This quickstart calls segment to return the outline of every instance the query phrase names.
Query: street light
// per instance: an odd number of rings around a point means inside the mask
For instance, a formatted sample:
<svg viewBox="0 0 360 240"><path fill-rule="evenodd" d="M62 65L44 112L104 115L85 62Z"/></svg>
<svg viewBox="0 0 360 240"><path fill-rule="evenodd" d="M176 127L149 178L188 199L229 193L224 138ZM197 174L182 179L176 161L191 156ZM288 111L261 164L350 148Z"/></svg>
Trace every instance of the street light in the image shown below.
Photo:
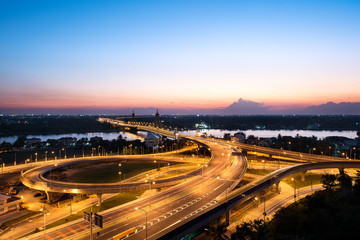
<svg viewBox="0 0 360 240"><path fill-rule="evenodd" d="M43 226L44 230L44 238L45 240L46 230L46 215L49 215L49 210L47 210L45 204L42 206L44 207L39 210L43 212L44 222L44 228Z"/></svg>
<svg viewBox="0 0 360 240"><path fill-rule="evenodd" d="M294 202L296 202L296 180L293 178L290 179L293 181L294 181Z"/></svg>
<svg viewBox="0 0 360 240"><path fill-rule="evenodd" d="M146 218L146 240L147 240L147 211L141 208L136 207L135 210L141 210L145 212Z"/></svg>
<svg viewBox="0 0 360 240"><path fill-rule="evenodd" d="M351 154L352 150L355 150L356 148L357 147L353 147L351 148L350 149L350 154L349 158L351 159L351 158L352 152ZM354 156L354 161L355 159L355 153L353 154Z"/></svg>
<svg viewBox="0 0 360 240"><path fill-rule="evenodd" d="M265 170L265 160L262 160L263 166L263 170Z"/></svg>

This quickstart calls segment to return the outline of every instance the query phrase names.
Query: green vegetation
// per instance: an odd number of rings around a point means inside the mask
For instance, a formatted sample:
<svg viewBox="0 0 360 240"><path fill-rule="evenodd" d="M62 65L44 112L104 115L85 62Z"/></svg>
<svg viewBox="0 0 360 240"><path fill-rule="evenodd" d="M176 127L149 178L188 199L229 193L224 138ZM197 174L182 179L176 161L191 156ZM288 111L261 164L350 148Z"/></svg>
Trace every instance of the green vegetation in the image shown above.
<svg viewBox="0 0 360 240"><path fill-rule="evenodd" d="M308 174L305 175L305 181L302 181L301 177L301 173L297 173L283 179L283 181L290 185L294 188L295 184L294 179L296 182L296 188L300 188L310 186L311 184L313 185L320 184L321 182L322 175L320 174L316 174L312 173ZM293 178L294 180L291 179Z"/></svg>
<svg viewBox="0 0 360 240"><path fill-rule="evenodd" d="M123 162L122 166L118 166L118 163L86 169L80 171L75 173L69 177L68 181L72 182L85 183L109 183L118 182L123 179L132 177L143 172L155 169L160 165L157 163L151 163L129 162ZM121 173L119 176L119 171Z"/></svg>
<svg viewBox="0 0 360 240"><path fill-rule="evenodd" d="M195 170L195 166L194 168L189 168L181 170L177 170L167 173L165 173L155 178L156 180L169 178L174 177L185 174L187 173Z"/></svg>
<svg viewBox="0 0 360 240"><path fill-rule="evenodd" d="M37 212L31 212L29 213L14 219L7 221L3 223L2 222L1 228L5 228L22 221L33 216L38 214L42 212L35 211Z"/></svg>
<svg viewBox="0 0 360 240"><path fill-rule="evenodd" d="M237 240L280 239L278 240L293 239L314 239L318 240L357 239L359 235L360 213L360 170L358 172L354 187L352 184L352 179L343 171L337 175L326 174L321 177L321 182L325 190L319 191L298 201L287 207L279 210L271 221L265 223L263 220L259 220L244 222L237 226L236 231L231 235L231 239Z"/></svg>
<svg viewBox="0 0 360 240"><path fill-rule="evenodd" d="M246 173L258 175L266 175L274 171L275 170L263 169L258 169L248 168L246 172Z"/></svg>
<svg viewBox="0 0 360 240"><path fill-rule="evenodd" d="M121 193L103 201L101 206L96 206L96 204L91 207L86 208L78 212L64 218L58 220L50 224L46 225L46 229L47 229L58 226L77 219L83 218L83 211L90 212L92 208L92 212L96 213L115 207L126 203L137 199L138 197L142 195L144 191L137 191L135 192L131 192Z"/></svg>

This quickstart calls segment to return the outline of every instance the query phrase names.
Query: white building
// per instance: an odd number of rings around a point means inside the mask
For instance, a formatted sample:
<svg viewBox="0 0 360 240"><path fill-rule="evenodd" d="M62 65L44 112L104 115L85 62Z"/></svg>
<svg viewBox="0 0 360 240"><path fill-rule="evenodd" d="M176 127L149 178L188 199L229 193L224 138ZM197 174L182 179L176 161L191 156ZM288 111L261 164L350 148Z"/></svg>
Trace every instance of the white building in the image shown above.
<svg viewBox="0 0 360 240"><path fill-rule="evenodd" d="M5 213L11 210L15 210L20 208L20 204L22 200L22 199L17 197L8 195L1 193L0 194L0 215Z"/></svg>
<svg viewBox="0 0 360 240"><path fill-rule="evenodd" d="M246 135L242 132L237 132L239 133L235 133L234 136L231 136L231 140L235 142L244 143L246 139Z"/></svg>
<svg viewBox="0 0 360 240"><path fill-rule="evenodd" d="M159 135L152 133L148 133L146 138L145 139L145 143L147 147L155 147L159 146L162 142L162 137Z"/></svg>

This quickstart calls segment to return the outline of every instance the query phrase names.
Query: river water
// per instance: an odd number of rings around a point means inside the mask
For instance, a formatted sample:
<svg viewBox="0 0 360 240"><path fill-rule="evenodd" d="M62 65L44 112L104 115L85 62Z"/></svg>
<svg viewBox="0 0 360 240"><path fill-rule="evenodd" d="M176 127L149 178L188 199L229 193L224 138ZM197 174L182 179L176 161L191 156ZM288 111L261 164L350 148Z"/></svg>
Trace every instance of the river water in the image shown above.
<svg viewBox="0 0 360 240"><path fill-rule="evenodd" d="M304 137L310 137L314 136L321 139L331 136L336 136L343 137L352 138L352 139L357 137L357 131L324 131L302 130L231 130L209 129L201 129L200 132L207 133L207 136L212 135L216 137L223 137L225 133L229 133L232 135L240 131L246 134L246 137L253 135L257 137L265 138L276 137L280 134L283 136L289 136L296 137L297 134ZM188 131L183 131L179 133L189 134L187 135L195 136L197 130L192 130Z"/></svg>
<svg viewBox="0 0 360 240"><path fill-rule="evenodd" d="M208 136L213 135L216 137L223 137L225 133L233 134L240 131L245 133L248 138L249 135L253 135L256 137L268 138L272 137L276 137L280 134L283 136L289 136L296 137L297 134L304 137L310 137L314 136L320 139L331 136L347 137L353 139L357 137L356 131L324 131L302 130L240 130L234 130L208 129L201 129L201 132L206 132ZM27 139L35 137L41 139L41 141L45 141L49 139L59 139L63 137L75 137L79 140L81 138L87 138L89 139L96 136L101 137L105 140L112 140L117 139L119 135L128 140L137 140L135 139L143 140L146 135L146 132L139 132L139 135L132 134L127 132L94 132L90 133L74 133L70 134L36 135L28 135ZM7 137L0 137L0 144L4 141L8 142L13 143L17 140L18 136L11 136ZM180 133L187 134L195 137L196 131L194 130L190 130L188 131L180 131Z"/></svg>
<svg viewBox="0 0 360 240"><path fill-rule="evenodd" d="M142 141L143 141L146 134L145 132L139 132L139 136L128 132L93 132L91 133L79 133L63 134L41 135L30 135L26 136L27 139L34 138L40 138L42 142L43 141L47 141L49 139L59 139L63 137L74 137L78 140L82 138L87 138L90 140L91 137L101 137L105 140L109 140L110 141L118 138L120 134L124 139L125 139L130 141L138 139ZM12 144L17 140L18 136L9 136L7 137L1 137L0 140L0 144L4 141L8 142Z"/></svg>

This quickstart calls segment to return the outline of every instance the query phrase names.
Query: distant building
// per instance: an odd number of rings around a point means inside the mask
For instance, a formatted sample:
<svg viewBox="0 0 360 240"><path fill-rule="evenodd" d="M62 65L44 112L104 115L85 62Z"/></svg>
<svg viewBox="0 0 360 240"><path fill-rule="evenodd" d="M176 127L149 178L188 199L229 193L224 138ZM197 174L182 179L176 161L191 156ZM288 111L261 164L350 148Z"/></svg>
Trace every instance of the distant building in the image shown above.
<svg viewBox="0 0 360 240"><path fill-rule="evenodd" d="M67 146L76 142L77 140L77 138L73 137L65 137L58 139L58 141L61 145L66 146Z"/></svg>
<svg viewBox="0 0 360 240"><path fill-rule="evenodd" d="M231 136L231 140L235 142L244 143L246 139L246 135L242 132L237 132L239 133L235 133L234 136Z"/></svg>
<svg viewBox="0 0 360 240"><path fill-rule="evenodd" d="M22 201L22 199L18 197L13 196L0 193L0 215L12 210L15 210L20 208L20 204Z"/></svg>
<svg viewBox="0 0 360 240"><path fill-rule="evenodd" d="M195 124L195 127L199 129L207 129L210 127L204 122L199 123L201 124L196 123L198 124Z"/></svg>
<svg viewBox="0 0 360 240"><path fill-rule="evenodd" d="M158 146L160 146L158 145L162 143L162 137L159 135L152 133L151 134L150 131L145 139L145 143L147 147L153 147L153 148Z"/></svg>
<svg viewBox="0 0 360 240"><path fill-rule="evenodd" d="M246 143L251 145L255 145L265 147L270 147L271 143L272 142L265 139L255 138L250 138L246 140Z"/></svg>
<svg viewBox="0 0 360 240"><path fill-rule="evenodd" d="M195 136L196 135L198 137L207 137L207 133L202 131L199 129L197 129L196 132Z"/></svg>
<svg viewBox="0 0 360 240"><path fill-rule="evenodd" d="M39 138L29 138L31 139L26 139L25 142L26 147L31 147L32 145L41 143L41 139Z"/></svg>
<svg viewBox="0 0 360 240"><path fill-rule="evenodd" d="M154 124L155 122L155 127L160 127L159 113L158 108L155 115L156 119L155 117L155 121Z"/></svg>
<svg viewBox="0 0 360 240"><path fill-rule="evenodd" d="M94 136L96 137L91 137L90 140L90 142L97 144L95 143L99 143L104 140L103 139L102 137Z"/></svg>
<svg viewBox="0 0 360 240"><path fill-rule="evenodd" d="M133 109L132 116L132 122L135 122L135 114Z"/></svg>

